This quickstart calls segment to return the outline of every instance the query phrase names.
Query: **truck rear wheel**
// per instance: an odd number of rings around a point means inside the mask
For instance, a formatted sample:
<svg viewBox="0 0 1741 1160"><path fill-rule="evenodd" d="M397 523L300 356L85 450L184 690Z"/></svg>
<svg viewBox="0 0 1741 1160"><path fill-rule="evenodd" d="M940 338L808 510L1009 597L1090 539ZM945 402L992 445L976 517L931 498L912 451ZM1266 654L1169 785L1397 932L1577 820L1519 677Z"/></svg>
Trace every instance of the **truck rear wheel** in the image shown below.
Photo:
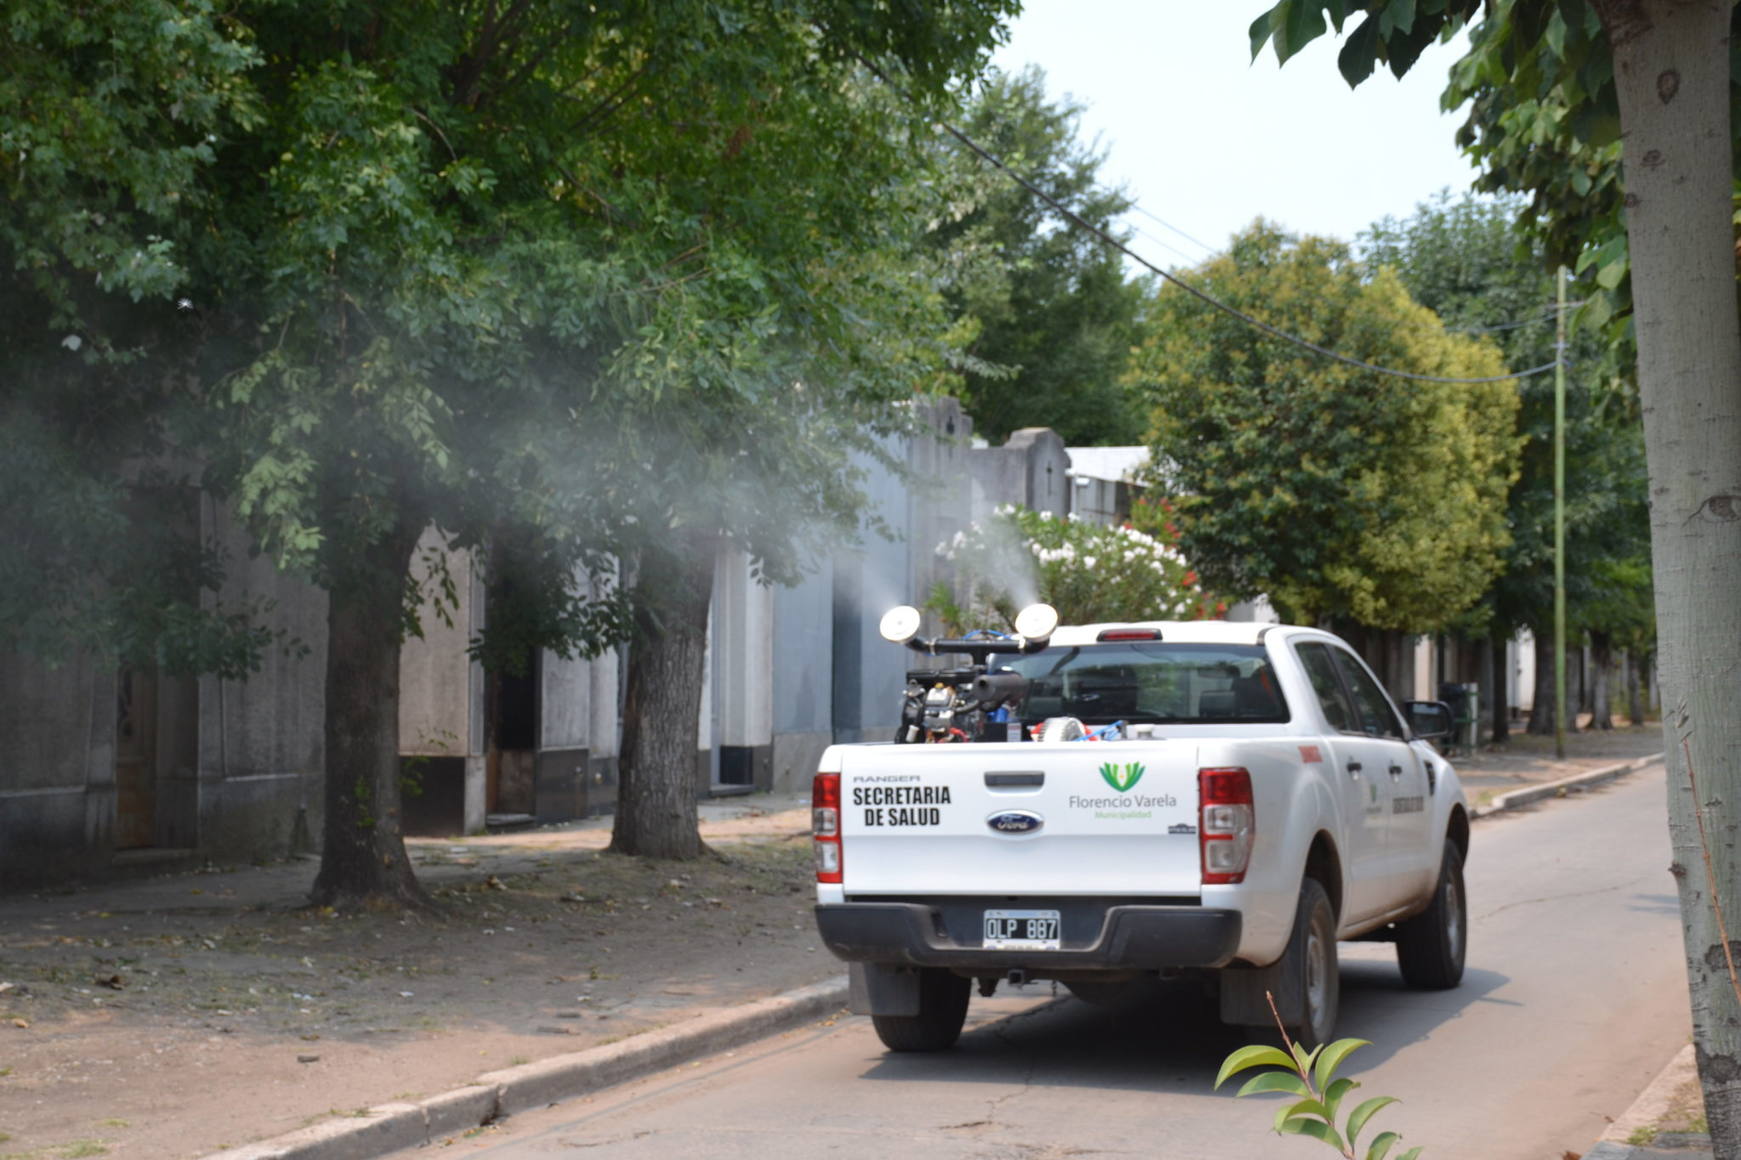
<svg viewBox="0 0 1741 1160"><path fill-rule="evenodd" d="M919 983L919 1012L912 1016L872 1015L872 1022L879 1038L889 1050L899 1052L932 1052L950 1048L958 1039L964 1024L972 980L938 968L926 968L921 971Z"/></svg>
<svg viewBox="0 0 1741 1160"><path fill-rule="evenodd" d="M1449 989L1457 986L1463 976L1467 935L1467 923L1461 853L1454 843L1446 842L1439 879L1431 903L1425 911L1396 925L1396 946L1399 966L1406 984L1421 989Z"/></svg>
<svg viewBox="0 0 1741 1160"><path fill-rule="evenodd" d="M1286 955L1294 961L1296 969L1284 973L1296 992L1293 1003L1279 1006L1294 1013L1293 1018L1284 1018L1284 1028L1293 1040L1309 1050L1329 1041L1338 1015L1340 985L1335 912L1324 886L1313 877L1302 881L1302 890Z"/></svg>

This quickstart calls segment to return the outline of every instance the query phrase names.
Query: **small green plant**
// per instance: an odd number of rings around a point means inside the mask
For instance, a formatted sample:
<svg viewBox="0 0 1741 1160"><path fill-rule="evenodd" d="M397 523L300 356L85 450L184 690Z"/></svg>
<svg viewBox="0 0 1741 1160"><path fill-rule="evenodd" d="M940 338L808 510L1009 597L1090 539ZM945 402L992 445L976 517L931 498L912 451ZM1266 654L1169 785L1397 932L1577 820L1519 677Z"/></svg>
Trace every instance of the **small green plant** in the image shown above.
<svg viewBox="0 0 1741 1160"><path fill-rule="evenodd" d="M88 1139L73 1142L59 1149L57 1155L63 1160L88 1160L88 1158L104 1155L108 1153L106 1142L101 1140Z"/></svg>
<svg viewBox="0 0 1741 1160"><path fill-rule="evenodd" d="M1368 1099L1355 1106L1339 1130L1336 1123L1344 1098L1361 1084L1335 1074L1353 1051L1371 1042L1347 1037L1307 1051L1289 1038L1284 1030L1281 1035L1288 1051L1265 1045L1245 1046L1226 1056L1215 1084L1216 1090L1234 1074L1256 1067L1274 1067L1282 1070L1265 1071L1246 1081L1235 1097L1276 1092L1298 1097L1280 1107L1273 1124L1276 1133L1307 1136L1327 1143L1347 1160L1385 1160L1401 1139L1400 1134L1387 1130L1376 1135L1364 1153L1357 1151L1359 1135L1378 1111L1399 1100L1383 1096ZM1416 1160L1423 1150L1419 1145L1397 1156L1394 1160Z"/></svg>

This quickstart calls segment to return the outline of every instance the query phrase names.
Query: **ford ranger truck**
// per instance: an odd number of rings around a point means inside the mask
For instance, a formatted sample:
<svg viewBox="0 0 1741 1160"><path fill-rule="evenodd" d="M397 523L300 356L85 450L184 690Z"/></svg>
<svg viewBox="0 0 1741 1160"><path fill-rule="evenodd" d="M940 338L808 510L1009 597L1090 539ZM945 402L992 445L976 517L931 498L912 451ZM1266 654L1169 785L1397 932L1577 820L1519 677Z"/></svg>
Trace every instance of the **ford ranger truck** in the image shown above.
<svg viewBox="0 0 1741 1160"><path fill-rule="evenodd" d="M1338 1012L1338 940L1393 940L1404 981L1417 988L1454 988L1463 974L1466 936L1463 873L1470 835L1466 802L1456 772L1424 739L1449 732L1449 709L1435 702L1410 702L1401 713L1361 659L1332 633L1302 627L1197 620L1058 627L1042 650L987 657L987 669L1026 678L1014 743L835 745L824 751L813 786L818 927L827 948L850 965L852 1003L892 1051L933 1051L957 1041L974 982L988 995L999 981L1057 980L1088 1001L1107 999L1159 978L1199 977L1215 987L1223 1022L1259 1028L1279 1022L1307 1047L1328 1041ZM1030 741L1030 736L1078 736L1117 722L1101 739Z"/></svg>

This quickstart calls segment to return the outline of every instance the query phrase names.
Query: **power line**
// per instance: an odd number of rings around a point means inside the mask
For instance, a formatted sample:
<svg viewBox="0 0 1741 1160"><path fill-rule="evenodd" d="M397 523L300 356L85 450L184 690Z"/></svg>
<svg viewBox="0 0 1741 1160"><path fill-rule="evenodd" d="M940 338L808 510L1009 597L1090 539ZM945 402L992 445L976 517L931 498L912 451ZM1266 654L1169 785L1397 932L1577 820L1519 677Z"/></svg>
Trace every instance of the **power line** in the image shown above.
<svg viewBox="0 0 1741 1160"><path fill-rule="evenodd" d="M1137 225L1128 225L1131 230L1161 247L1175 254L1188 263L1194 265L1201 260Z"/></svg>
<svg viewBox="0 0 1741 1160"><path fill-rule="evenodd" d="M1389 368L1345 355L1278 328L1210 295L1152 262L1101 228L1091 223L1006 164L1003 160L949 122L937 118L934 123L987 163L999 170L1072 224L1088 232L1145 268L1210 306L1264 333L1337 362L1381 375L1416 381L1474 385L1528 377L1554 370L1556 362L1502 375L1479 377L1438 376ZM888 87L917 107L922 107L880 69L860 54L853 53L857 60Z"/></svg>
<svg viewBox="0 0 1741 1160"><path fill-rule="evenodd" d="M1479 377L1438 376L1389 368L1345 355L1278 328L1210 295L1145 258L1099 227L1091 223L1015 171L952 124L939 120L937 124L976 155L1002 172L1076 226L1086 230L1138 263L1206 304L1272 336L1340 363L1375 373L1409 380L1461 384L1481 384L1531 376L1553 370L1558 363L1552 362L1525 370L1502 375Z"/></svg>
<svg viewBox="0 0 1741 1160"><path fill-rule="evenodd" d="M1560 312L1557 307L1550 307L1543 313L1533 318L1485 326L1449 327L1445 328L1448 333L1485 334L1513 330L1554 320ZM1584 305L1583 300L1566 304L1568 310Z"/></svg>
<svg viewBox="0 0 1741 1160"><path fill-rule="evenodd" d="M1219 252L1216 248L1207 244L1155 214L1141 205L1133 202L1130 208L1136 212L1140 213L1203 249L1206 253L1213 255Z"/></svg>

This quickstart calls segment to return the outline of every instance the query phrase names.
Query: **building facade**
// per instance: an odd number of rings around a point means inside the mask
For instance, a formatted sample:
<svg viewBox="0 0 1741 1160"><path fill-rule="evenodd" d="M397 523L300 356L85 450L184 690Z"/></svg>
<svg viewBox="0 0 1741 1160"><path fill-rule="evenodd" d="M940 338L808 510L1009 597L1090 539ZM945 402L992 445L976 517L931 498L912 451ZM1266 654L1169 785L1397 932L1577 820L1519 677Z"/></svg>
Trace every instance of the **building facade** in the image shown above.
<svg viewBox="0 0 1741 1160"><path fill-rule="evenodd" d="M210 497L198 497L201 534L221 546L232 566L208 605L270 601L269 626L289 640L244 681L121 669L97 656L80 656L56 667L0 653L0 891L73 877L274 858L316 849L321 831L326 596L254 554L243 530ZM1019 430L1001 447L973 447L971 420L951 398L921 402L922 433L889 446L903 470L865 463L871 510L893 536L867 532L859 544L829 553L796 587L772 589L757 582L743 553L725 550L717 560L702 705L696 728L695 790L716 796L758 790L805 795L818 757L828 743L892 737L910 655L877 636L880 614L895 603L922 603L945 571L934 547L1008 502L1067 514L1071 509L1070 456L1050 429ZM610 811L615 805L626 645L588 660L541 653L524 676L485 673L466 648L489 621L488 585L476 560L457 550L446 559L458 602L441 616L426 607L421 635L401 650L400 746L408 786L404 820L408 833L456 835L498 827L556 822ZM440 552L443 540L432 528L421 547Z"/></svg>

